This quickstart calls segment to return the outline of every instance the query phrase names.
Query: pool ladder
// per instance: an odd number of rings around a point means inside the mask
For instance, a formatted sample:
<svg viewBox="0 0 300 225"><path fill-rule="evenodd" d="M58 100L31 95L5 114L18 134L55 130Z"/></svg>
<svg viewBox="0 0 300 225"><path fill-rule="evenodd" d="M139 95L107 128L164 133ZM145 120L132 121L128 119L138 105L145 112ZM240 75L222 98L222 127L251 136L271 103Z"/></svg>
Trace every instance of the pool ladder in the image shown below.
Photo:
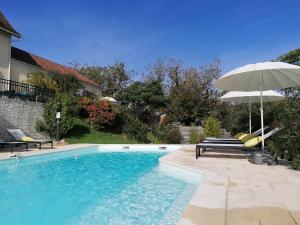
<svg viewBox="0 0 300 225"><path fill-rule="evenodd" d="M22 158L22 156L19 152L18 154L11 155L10 157L15 158L15 161L17 165L19 162L19 158Z"/></svg>

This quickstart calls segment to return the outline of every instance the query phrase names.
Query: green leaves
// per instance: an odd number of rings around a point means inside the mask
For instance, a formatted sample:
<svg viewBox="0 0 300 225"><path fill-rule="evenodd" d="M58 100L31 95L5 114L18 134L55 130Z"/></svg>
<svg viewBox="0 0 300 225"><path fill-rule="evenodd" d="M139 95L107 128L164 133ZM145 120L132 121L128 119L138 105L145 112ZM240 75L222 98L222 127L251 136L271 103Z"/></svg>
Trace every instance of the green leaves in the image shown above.
<svg viewBox="0 0 300 225"><path fill-rule="evenodd" d="M111 66L102 67L100 66L95 66L85 65L81 67L79 65L75 66L75 70L76 68L80 73L97 82L100 86L102 90L103 96L113 96L124 88L130 79L130 72L126 71L126 69L124 63L118 62Z"/></svg>
<svg viewBox="0 0 300 225"><path fill-rule="evenodd" d="M44 121L39 121L37 125L38 130L47 132L51 137L54 137L56 132L56 112L57 106L59 103L61 107L61 111L60 128L61 136L64 137L71 128L72 130L74 123L74 119L78 112L77 106L76 102L78 101L77 97L71 94L67 93L63 93L59 94L56 94L53 98L49 100L47 104L45 105L43 115Z"/></svg>
<svg viewBox="0 0 300 225"><path fill-rule="evenodd" d="M211 116L207 118L204 123L204 133L206 137L219 137L221 133L220 132L221 127L220 126L220 121L216 118Z"/></svg>

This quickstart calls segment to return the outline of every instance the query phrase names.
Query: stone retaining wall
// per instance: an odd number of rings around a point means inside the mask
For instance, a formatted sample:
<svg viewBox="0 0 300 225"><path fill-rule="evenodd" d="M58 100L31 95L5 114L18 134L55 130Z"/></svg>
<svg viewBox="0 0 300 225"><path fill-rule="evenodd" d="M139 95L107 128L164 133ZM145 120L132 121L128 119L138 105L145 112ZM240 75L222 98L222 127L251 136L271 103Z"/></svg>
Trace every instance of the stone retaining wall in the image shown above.
<svg viewBox="0 0 300 225"><path fill-rule="evenodd" d="M44 104L42 103L38 103L32 102L13 99L3 98L0 97L0 139L8 141L12 140L11 138L5 129L12 128L19 128L23 130L25 134L37 139L45 138L43 134L37 132L35 129L36 122L40 119L42 119L43 108Z"/></svg>

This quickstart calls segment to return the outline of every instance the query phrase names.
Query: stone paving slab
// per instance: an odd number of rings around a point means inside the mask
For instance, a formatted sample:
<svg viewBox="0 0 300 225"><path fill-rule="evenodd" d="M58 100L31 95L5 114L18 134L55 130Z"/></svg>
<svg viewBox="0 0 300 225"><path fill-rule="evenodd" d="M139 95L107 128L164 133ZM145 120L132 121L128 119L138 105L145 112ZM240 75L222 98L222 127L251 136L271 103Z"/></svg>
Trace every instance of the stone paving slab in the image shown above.
<svg viewBox="0 0 300 225"><path fill-rule="evenodd" d="M300 172L289 169L283 166L254 165L248 162L247 155L238 158L222 153L223 158L215 153L205 153L204 157L200 157L196 161L194 148L186 148L181 151L173 152L161 158L160 162L198 172L203 174L203 181L199 186L182 217L178 223L180 225L290 225L300 225Z"/></svg>

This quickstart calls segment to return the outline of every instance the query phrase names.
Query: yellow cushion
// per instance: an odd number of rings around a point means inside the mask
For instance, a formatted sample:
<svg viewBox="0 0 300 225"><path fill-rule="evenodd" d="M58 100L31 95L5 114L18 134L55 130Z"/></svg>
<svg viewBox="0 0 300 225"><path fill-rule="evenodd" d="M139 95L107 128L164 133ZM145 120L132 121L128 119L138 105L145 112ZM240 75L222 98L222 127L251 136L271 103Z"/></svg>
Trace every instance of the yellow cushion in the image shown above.
<svg viewBox="0 0 300 225"><path fill-rule="evenodd" d="M241 140L250 134L243 134L237 138L240 140Z"/></svg>
<svg viewBox="0 0 300 225"><path fill-rule="evenodd" d="M240 132L238 133L233 137L238 138L242 135L246 133Z"/></svg>
<svg viewBox="0 0 300 225"><path fill-rule="evenodd" d="M32 141L34 140L30 137L29 137L25 136L27 137L23 137L22 136L21 141L23 141L25 142Z"/></svg>
<svg viewBox="0 0 300 225"><path fill-rule="evenodd" d="M244 146L247 147L254 147L262 141L262 137L260 136L252 138L244 143Z"/></svg>
<svg viewBox="0 0 300 225"><path fill-rule="evenodd" d="M252 134L250 134L241 139L241 141L245 143L247 141L257 136L258 135Z"/></svg>

